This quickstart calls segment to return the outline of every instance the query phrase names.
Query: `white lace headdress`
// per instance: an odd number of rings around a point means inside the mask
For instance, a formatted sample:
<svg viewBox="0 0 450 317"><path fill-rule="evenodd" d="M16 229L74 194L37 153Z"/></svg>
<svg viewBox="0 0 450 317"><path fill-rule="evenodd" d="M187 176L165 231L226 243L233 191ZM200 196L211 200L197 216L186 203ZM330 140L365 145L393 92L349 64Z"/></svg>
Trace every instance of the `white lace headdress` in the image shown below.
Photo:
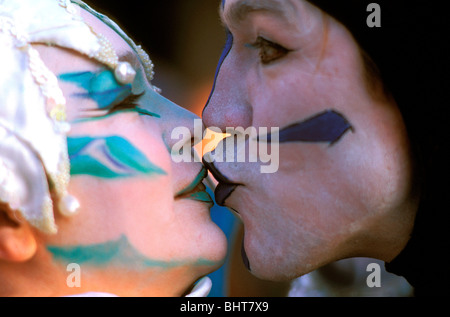
<svg viewBox="0 0 450 317"><path fill-rule="evenodd" d="M67 149L67 134L70 128L66 121L65 110L66 101L60 88L56 77L46 66L32 45L40 43L74 50L98 61L115 71L118 82L127 83L133 80L135 73L130 64L119 62L113 47L105 37L96 33L80 17L80 7L95 15L120 34L136 52L145 68L149 82L153 79L153 65L145 52L138 46L113 22L106 17L98 13L81 1L75 0L0 0L0 201L9 205L10 209L20 212L28 222L46 233L55 233L57 229L54 218L54 210L58 209L64 215L74 214L79 207L76 199L69 194L67 188L70 177L70 166Z"/></svg>

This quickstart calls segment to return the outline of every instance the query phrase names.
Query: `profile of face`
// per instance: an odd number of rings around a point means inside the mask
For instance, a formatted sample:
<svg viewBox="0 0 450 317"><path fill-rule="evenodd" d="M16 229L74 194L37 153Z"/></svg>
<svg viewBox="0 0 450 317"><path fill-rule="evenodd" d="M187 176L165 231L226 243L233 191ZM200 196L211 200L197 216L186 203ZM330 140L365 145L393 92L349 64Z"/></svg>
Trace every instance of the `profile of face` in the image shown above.
<svg viewBox="0 0 450 317"><path fill-rule="evenodd" d="M216 161L207 165L219 181L216 193L220 203L235 211L243 221L245 228L243 251L244 262L254 275L264 279L277 280L290 279L307 273L335 260L357 256L378 258L389 262L404 248L412 228L416 205L413 177L413 163L403 121L394 100L387 94L352 35L342 24L309 2L302 0L225 0L220 16L229 34L223 57L219 66L213 91L203 114L204 126L218 128L223 131L228 127L278 129L279 165L277 171L270 173L261 173L262 162L238 162Z"/></svg>
<svg viewBox="0 0 450 317"><path fill-rule="evenodd" d="M208 173L201 163L174 163L170 155L170 149L177 140L171 140L171 131L176 127L193 128L195 116L161 96L148 81L138 56L122 37L92 14L82 10L82 17L95 32L103 35L111 42L121 61L128 61L137 72L132 84L120 84L115 78L113 71L96 61L73 51L45 45L34 45L47 67L56 75L67 102L67 116L71 126L68 138L68 149L71 166L70 194L78 199L80 206L78 213L70 218L54 212L58 231L54 236L37 232L37 252L41 259L50 259L46 266L41 265L49 274L40 276L47 284L40 281L27 289L33 294L40 294L43 284L54 290L51 295L67 295L92 291L98 291L123 296L181 296L198 279L218 268L223 262L226 251L226 239L221 230L212 222L209 212L212 202L202 182ZM69 273L66 268L70 264L79 264L81 285L71 288L66 283Z"/></svg>

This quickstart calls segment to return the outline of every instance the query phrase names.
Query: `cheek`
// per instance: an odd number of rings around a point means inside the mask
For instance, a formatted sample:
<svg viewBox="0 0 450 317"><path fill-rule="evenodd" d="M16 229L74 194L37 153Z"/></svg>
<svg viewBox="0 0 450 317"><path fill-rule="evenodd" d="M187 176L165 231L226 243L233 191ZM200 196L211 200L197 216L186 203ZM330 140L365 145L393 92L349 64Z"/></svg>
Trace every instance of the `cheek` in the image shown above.
<svg viewBox="0 0 450 317"><path fill-rule="evenodd" d="M147 257L164 259L164 250L160 250L161 238L167 236L166 230L172 221L173 196L169 195L167 189L170 185L170 181L167 176L152 180L146 179L127 179L107 181L84 176L72 178L69 188L70 192L79 200L81 207L78 214L69 218L61 217L56 221L60 229L58 235L60 242L65 245L90 245L111 241L115 241L120 237L125 236L134 248Z"/></svg>
<svg viewBox="0 0 450 317"><path fill-rule="evenodd" d="M80 177L72 178L69 188L70 192L79 199L81 207L81 212L86 214L87 219L96 219L96 223L100 227L104 226L120 228L124 230L128 227L138 229L149 225L153 227L155 221L167 221L165 214L170 214L165 211L173 200L173 196L169 195L167 188L170 184L170 179L166 177L145 178L123 179L110 180L98 179L86 176Z"/></svg>
<svg viewBox="0 0 450 317"><path fill-rule="evenodd" d="M123 229L127 226L133 226L130 222L135 221L135 226L145 226L154 221L164 221L165 217L163 211L173 203L173 185L171 179L171 161L170 156L162 140L158 130L144 125L141 120L123 120L122 114L108 119L75 125L68 140L72 175L69 188L70 193L80 201L82 211L98 223L107 220L108 227L118 227ZM150 221L150 216L160 212L163 216Z"/></svg>
<svg viewBox="0 0 450 317"><path fill-rule="evenodd" d="M325 145L297 144L283 145L280 150L280 162L278 172L262 176L266 178L261 182L262 175L257 175L259 181L253 181L246 187L258 198L254 200L261 210L268 209L266 216L277 218L279 213L286 209L285 218L294 224L304 226L305 222L313 222L311 228L327 227L327 221L331 222L330 217L339 222L344 219L357 217L361 210L362 213L365 209L359 196L360 187L364 182L358 166L353 166L346 153L345 143L351 143L351 140L343 140L342 148L330 148ZM351 134L347 138L351 138Z"/></svg>
<svg viewBox="0 0 450 317"><path fill-rule="evenodd" d="M360 99L364 92L364 87L361 69L359 61L359 55L354 56L355 60L351 61L346 57L335 54L325 57L321 61L313 60L309 61L298 54L289 59L285 64L276 65L271 68L263 69L261 74L252 74L248 76L249 97L253 110L254 122L275 126L281 126L301 120L321 111L332 109L339 111L349 110L349 103L354 104L356 99Z"/></svg>
<svg viewBox="0 0 450 317"><path fill-rule="evenodd" d="M276 72L267 71L262 79L255 76L249 78L250 83L249 97L253 110L254 125L257 126L279 127L280 129L292 123L301 121L315 113L328 109L333 105L328 102L325 94L319 92L325 85L324 81L319 81L317 85L314 81L314 76L307 73L303 73L300 69L296 70L284 68Z"/></svg>

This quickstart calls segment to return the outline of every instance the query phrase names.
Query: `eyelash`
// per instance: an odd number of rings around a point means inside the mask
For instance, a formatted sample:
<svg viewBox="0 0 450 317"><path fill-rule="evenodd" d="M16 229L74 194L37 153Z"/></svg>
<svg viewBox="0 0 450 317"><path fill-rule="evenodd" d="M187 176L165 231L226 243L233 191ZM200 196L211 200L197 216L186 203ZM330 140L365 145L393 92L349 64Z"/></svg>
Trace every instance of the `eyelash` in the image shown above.
<svg viewBox="0 0 450 317"><path fill-rule="evenodd" d="M262 37L258 37L256 41L250 46L254 48L259 49L259 54L260 60L263 65L267 65L280 59L287 55L290 51L278 44L272 42ZM271 49L271 52L267 51Z"/></svg>
<svg viewBox="0 0 450 317"><path fill-rule="evenodd" d="M135 111L140 115L152 117L161 119L160 115L149 111L145 109L140 107L138 103L139 101L145 93L144 91L143 93L139 94L133 94L128 97L123 101L117 105L111 108L108 112L108 114L112 114L116 112L130 110Z"/></svg>
<svg viewBox="0 0 450 317"><path fill-rule="evenodd" d="M139 107L138 103L141 98L144 94L145 93L140 93L142 94L132 94L130 95L121 102L109 108L104 108L108 111L106 112L108 113L96 116L92 116L95 118L102 118L113 114L122 111L132 110L133 111L134 111L140 108ZM95 112L97 110L91 109Z"/></svg>
<svg viewBox="0 0 450 317"><path fill-rule="evenodd" d="M145 93L140 93L142 94L132 94L126 98L121 102L108 110L108 114L111 114L119 111L130 110L134 110L139 106L138 103L144 94Z"/></svg>

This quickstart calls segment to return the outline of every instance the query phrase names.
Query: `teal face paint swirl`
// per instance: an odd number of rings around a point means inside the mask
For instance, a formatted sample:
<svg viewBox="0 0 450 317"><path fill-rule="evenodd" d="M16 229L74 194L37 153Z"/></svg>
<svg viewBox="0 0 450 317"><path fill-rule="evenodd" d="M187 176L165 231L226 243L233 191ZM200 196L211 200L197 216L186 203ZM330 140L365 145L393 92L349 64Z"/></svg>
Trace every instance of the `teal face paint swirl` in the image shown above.
<svg viewBox="0 0 450 317"><path fill-rule="evenodd" d="M139 252L131 245L126 236L122 235L117 241L112 241L104 243L84 246L69 246L65 247L53 246L48 246L47 249L53 256L55 260L65 263L76 263L80 265L88 265L101 268L108 266L135 268L141 269L152 268L161 268L165 269L177 267L184 265L207 266L214 266L220 264L216 262L204 259L199 259L194 261L184 260L163 261L150 259Z"/></svg>
<svg viewBox="0 0 450 317"><path fill-rule="evenodd" d="M139 175L166 175L165 171L150 162L145 155L129 142L123 138L118 136L102 137L97 138L85 136L83 137L71 137L67 138L69 155L71 166L71 175L88 175L101 178L122 178L133 177Z"/></svg>

